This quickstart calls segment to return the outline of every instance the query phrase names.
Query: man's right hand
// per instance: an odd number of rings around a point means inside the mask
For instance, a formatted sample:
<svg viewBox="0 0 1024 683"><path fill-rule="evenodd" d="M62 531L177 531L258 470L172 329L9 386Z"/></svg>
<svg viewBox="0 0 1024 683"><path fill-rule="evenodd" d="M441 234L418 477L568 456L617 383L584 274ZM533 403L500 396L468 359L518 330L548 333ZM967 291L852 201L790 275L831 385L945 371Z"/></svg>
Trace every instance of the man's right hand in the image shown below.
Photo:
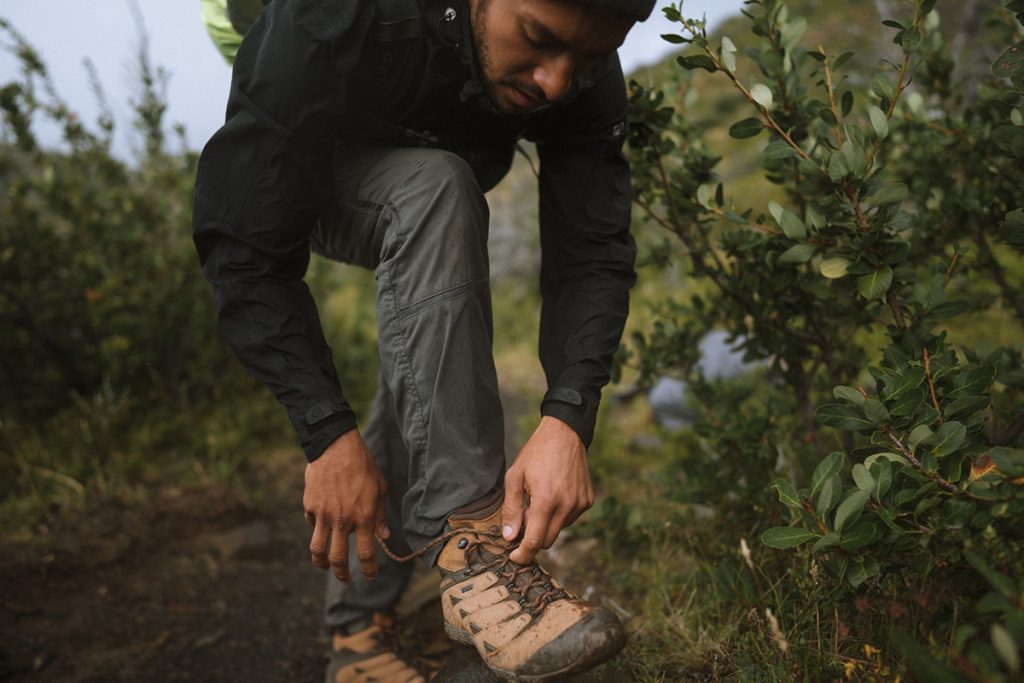
<svg viewBox="0 0 1024 683"><path fill-rule="evenodd" d="M312 563L323 569L332 568L336 577L345 584L350 581L348 562L348 535L354 530L356 535L357 553L363 576L370 579L376 577L377 567L374 543L375 533L386 539L389 535L384 518L384 507L386 484L358 430L351 430L334 441L319 458L306 466L303 502L306 520L314 527L310 547Z"/></svg>

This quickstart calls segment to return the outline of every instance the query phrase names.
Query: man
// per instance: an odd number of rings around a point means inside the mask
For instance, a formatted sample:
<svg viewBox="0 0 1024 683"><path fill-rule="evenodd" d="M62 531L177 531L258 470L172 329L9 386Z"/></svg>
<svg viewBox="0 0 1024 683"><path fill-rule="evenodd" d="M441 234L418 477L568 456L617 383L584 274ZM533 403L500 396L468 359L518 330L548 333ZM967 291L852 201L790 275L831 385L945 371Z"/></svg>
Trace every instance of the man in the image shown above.
<svg viewBox="0 0 1024 683"><path fill-rule="evenodd" d="M567 592L532 559L594 502L586 458L600 397L626 316L635 249L629 230L630 194L628 167L621 153L626 111L623 77L615 52L634 22L648 17L654 0L274 0L253 25L238 51L225 124L211 139L200 158L195 194L194 238L204 270L213 286L223 334L251 373L270 387L287 410L308 459L303 506L312 530L311 561L336 575L328 592L327 621L334 630L334 655L328 680L420 680L388 636L390 615L409 577L409 565L375 553L374 537L439 567L447 633L475 647L493 670L509 680L543 680L592 667L619 651L625 638L614 615ZM483 194L506 174L518 138L536 141L541 164L539 183L542 255L540 356L549 383L538 425L509 470L504 474L503 429L494 367L486 242L488 216ZM374 269L378 283L377 305L381 379L369 420L362 433L345 399L304 276L310 251Z"/></svg>

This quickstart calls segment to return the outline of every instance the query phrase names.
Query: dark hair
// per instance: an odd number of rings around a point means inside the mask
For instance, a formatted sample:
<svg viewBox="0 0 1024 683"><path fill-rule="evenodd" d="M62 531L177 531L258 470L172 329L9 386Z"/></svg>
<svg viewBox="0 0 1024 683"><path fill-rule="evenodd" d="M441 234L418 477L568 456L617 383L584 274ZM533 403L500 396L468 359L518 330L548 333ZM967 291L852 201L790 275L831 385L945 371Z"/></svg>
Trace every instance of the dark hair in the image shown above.
<svg viewBox="0 0 1024 683"><path fill-rule="evenodd" d="M573 0L585 4L603 7L615 10L631 17L635 20L641 22L647 19L650 15L655 4L655 0Z"/></svg>

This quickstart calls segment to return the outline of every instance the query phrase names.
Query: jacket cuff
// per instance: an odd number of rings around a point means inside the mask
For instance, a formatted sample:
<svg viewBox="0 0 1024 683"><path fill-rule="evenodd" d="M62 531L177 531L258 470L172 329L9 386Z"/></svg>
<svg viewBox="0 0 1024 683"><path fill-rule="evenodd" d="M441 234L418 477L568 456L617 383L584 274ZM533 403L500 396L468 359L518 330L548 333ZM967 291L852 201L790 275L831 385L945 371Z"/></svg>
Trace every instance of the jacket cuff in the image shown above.
<svg viewBox="0 0 1024 683"><path fill-rule="evenodd" d="M289 411L290 417L305 455L309 462L315 461L331 443L343 434L358 427L354 412L343 398L327 398L314 401L307 405L304 410Z"/></svg>
<svg viewBox="0 0 1024 683"><path fill-rule="evenodd" d="M557 418L569 425L579 436L585 447L589 449L593 437L600 395L587 395L576 390L564 387L552 387L545 395L541 403L540 411L543 416L549 416Z"/></svg>

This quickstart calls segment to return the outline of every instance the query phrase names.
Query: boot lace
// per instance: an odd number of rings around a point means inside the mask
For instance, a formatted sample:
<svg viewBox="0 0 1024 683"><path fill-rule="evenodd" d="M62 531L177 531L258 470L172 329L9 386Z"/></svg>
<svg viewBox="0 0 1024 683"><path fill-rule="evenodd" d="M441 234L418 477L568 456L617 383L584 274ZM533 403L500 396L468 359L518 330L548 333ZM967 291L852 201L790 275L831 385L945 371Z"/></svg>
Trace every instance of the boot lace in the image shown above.
<svg viewBox="0 0 1024 683"><path fill-rule="evenodd" d="M473 537L463 549L468 558L473 551L486 545L501 547L502 551L495 559L476 566L473 576L493 570L500 581L506 581L505 587L511 595L520 595L518 603L525 610L534 615L539 614L548 605L558 600L577 597L565 587L556 586L550 574L542 567L534 562L528 565L518 564L510 558L510 553L521 545L518 541L505 541L498 527L493 526L486 530L467 528L454 529L446 532L418 550L405 556L393 554L381 537L377 537L378 544L389 558L397 562L404 563L424 555L432 549L456 536L465 535ZM535 598L528 597L532 589L536 592Z"/></svg>

